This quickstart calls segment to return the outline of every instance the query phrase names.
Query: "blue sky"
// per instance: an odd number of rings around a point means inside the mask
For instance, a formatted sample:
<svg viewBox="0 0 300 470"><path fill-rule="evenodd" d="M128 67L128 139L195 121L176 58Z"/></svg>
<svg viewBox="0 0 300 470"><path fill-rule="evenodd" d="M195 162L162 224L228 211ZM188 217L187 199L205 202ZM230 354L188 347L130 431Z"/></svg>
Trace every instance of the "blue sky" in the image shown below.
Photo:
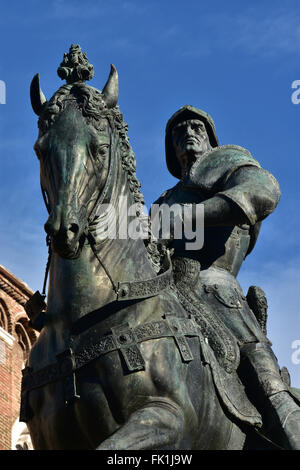
<svg viewBox="0 0 300 470"><path fill-rule="evenodd" d="M6 105L0 105L0 164L1 174L0 197L0 262L34 289L41 289L46 259L43 225L47 217L39 188L39 165L32 149L37 133L36 117L31 109L29 98L29 87L33 75L39 71L44 93L49 99L62 83L55 71L71 43L79 43L95 68L95 78L89 83L101 89L106 81L111 61L117 67L120 81L120 107L129 126L130 141L137 158L137 171L148 207L166 188L173 186L176 180L167 172L164 155L164 129L168 118L182 105L191 104L210 113L214 119L221 144L236 144L246 147L261 164L275 175L281 185L282 197L277 210L264 222L256 248L243 265L239 278L245 292L251 284L260 285L267 293L269 305L268 337L272 340L280 363L290 369L293 385L300 387L300 364L292 364L292 342L300 339L299 291L300 285L299 225L299 130L300 106L292 103L292 82L300 78L300 4L298 0L263 0L248 2L235 1L169 0L117 0L103 1L51 0L45 1L28 0L2 2L0 24L2 51L0 65L0 79L6 82Z"/></svg>

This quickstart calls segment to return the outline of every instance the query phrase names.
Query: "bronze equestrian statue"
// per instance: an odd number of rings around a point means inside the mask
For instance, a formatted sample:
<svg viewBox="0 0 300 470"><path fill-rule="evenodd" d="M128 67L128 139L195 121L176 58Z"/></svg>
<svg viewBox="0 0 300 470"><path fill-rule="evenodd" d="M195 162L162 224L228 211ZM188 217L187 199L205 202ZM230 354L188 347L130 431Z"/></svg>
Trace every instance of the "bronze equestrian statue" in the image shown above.
<svg viewBox="0 0 300 470"><path fill-rule="evenodd" d="M298 422L287 431L287 443L280 440L272 444L273 434L268 434L267 418L252 397L248 374L257 372L256 350L252 345L261 345L260 350L272 365L276 379L276 397L292 393L290 388L281 383L277 363L270 361L265 338L255 317L249 310L232 273L222 277L221 301L229 303L237 322L231 321L218 305L218 295L212 290L207 266L203 259L192 259L188 253L181 257L175 249L174 276L167 244L154 240L149 223L144 237L143 198L135 172L135 158L127 136L127 126L118 106L118 75L113 65L108 80L102 92L84 83L93 76L93 67L77 45L72 45L58 69L59 76L67 82L47 101L40 87L38 74L31 83L31 100L33 109L38 116L39 135L34 148L40 163L41 186L49 217L45 225L49 251L43 294L49 267L49 284L46 311L42 295L36 293L26 306L31 322L41 332L23 371L20 420L27 423L35 449L159 450L200 449L243 449L276 447L299 448L299 440L291 435ZM113 219L117 226L126 225L127 207L136 208L131 215L140 236L109 236ZM193 178L192 166L184 180L194 197L180 202L197 203L201 201L197 170ZM247 244L247 218L241 220L239 207L234 208L231 224L241 228L246 239L236 236L236 243ZM268 210L273 210L272 199L277 190L276 182L266 174L265 178L273 184ZM242 181L244 164L239 171L228 176L228 186L234 177ZM291 419L299 411L291 408ZM229 293L223 289L225 280L228 284ZM225 208L223 226L228 223ZM251 363L243 368L244 357ZM214 219L213 211L209 216L210 224ZM186 158L186 168L190 167L190 159ZM203 287L203 305L199 294ZM256 214L251 221L255 228ZM259 168L256 162L250 170ZM218 274L220 267L213 267Z"/></svg>

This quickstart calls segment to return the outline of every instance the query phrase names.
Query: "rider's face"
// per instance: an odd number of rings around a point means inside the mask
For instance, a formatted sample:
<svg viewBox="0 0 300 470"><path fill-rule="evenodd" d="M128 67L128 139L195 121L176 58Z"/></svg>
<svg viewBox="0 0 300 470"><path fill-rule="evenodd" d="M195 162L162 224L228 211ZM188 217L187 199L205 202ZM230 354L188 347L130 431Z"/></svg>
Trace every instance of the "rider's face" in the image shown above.
<svg viewBox="0 0 300 470"><path fill-rule="evenodd" d="M192 163L204 153L211 148L205 125L201 120L193 119L181 122L175 126L172 131L173 143L177 158L183 170L187 168Z"/></svg>

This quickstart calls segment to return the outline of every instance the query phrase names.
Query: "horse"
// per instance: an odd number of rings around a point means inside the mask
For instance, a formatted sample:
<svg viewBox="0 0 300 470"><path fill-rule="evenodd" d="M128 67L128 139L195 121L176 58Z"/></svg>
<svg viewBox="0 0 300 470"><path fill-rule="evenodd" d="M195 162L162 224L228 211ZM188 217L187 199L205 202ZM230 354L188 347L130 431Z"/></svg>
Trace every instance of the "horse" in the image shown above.
<svg viewBox="0 0 300 470"><path fill-rule="evenodd" d="M178 299L168 252L160 251L157 243L140 236L144 220L142 212L143 198L135 170L135 156L129 143L127 127L118 105L118 76L114 66L102 92L80 81L63 85L48 102L40 88L39 75L34 76L31 86L32 109L39 115L39 133L34 149L39 160L41 185L49 217L44 226L51 245L51 255L46 313L43 326L23 372L21 419L27 423L35 450L83 449L88 450L152 450L245 449L253 426L259 419L254 412L247 425L233 415L221 396L213 370L214 355L193 315L189 314ZM127 217L126 205L134 209L135 237L109 236L108 228L114 219L119 228Z"/></svg>

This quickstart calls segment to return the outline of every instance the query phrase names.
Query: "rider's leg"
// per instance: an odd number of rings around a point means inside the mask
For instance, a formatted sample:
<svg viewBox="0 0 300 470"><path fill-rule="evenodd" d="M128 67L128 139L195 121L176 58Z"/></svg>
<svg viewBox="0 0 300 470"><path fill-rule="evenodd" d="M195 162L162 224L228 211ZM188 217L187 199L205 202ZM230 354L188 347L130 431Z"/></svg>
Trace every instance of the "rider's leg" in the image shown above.
<svg viewBox="0 0 300 470"><path fill-rule="evenodd" d="M249 343L244 345L241 349L242 358L249 361L251 368L251 379L255 381L263 391L263 395L266 396L272 409L275 413L278 422L280 421L281 428L286 438L291 449L300 450L300 408L289 392L289 388L282 380L277 360L270 346L266 343ZM273 427L269 416L267 414L266 418L269 422L269 427ZM273 426L276 427L276 422Z"/></svg>

